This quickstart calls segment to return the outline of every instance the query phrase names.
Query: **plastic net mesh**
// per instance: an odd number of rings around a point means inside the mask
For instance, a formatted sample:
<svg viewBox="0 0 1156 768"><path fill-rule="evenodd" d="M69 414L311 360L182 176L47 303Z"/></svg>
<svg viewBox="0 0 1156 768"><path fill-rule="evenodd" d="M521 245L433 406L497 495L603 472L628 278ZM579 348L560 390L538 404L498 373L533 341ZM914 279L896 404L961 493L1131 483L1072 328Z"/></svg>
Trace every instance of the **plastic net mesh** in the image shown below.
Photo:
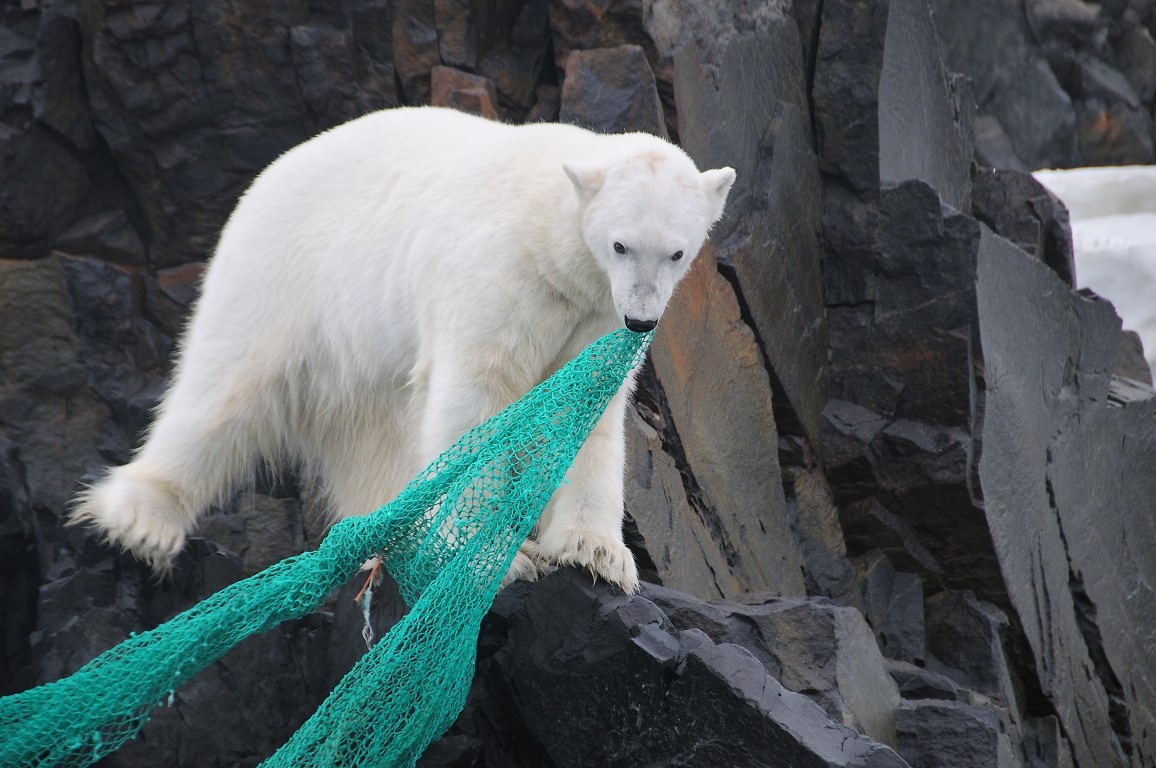
<svg viewBox="0 0 1156 768"><path fill-rule="evenodd" d="M270 766L411 766L429 744L450 726L464 705L473 674L478 630L507 570L581 446L630 370L640 363L650 337L621 330L604 337L509 408L466 434L413 480L397 498L366 517L347 519L335 525L317 550L287 559L224 589L153 630L136 635L94 659L70 677L0 700L0 766L88 766L137 735L153 709L183 682L249 636L313 611L369 558L379 552L412 610L349 671L314 715L264 764Z"/></svg>

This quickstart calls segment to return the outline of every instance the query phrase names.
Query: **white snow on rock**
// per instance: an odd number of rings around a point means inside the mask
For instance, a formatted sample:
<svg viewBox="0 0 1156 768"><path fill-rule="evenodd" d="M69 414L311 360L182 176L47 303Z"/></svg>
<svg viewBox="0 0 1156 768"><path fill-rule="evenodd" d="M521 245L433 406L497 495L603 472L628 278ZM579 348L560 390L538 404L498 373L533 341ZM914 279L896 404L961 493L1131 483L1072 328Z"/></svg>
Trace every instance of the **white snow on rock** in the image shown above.
<svg viewBox="0 0 1156 768"><path fill-rule="evenodd" d="M1121 167L1038 171L1033 175L1063 202L1070 212L1078 287L1088 288L1112 302L1123 321L1124 328L1137 331L1141 338L1149 365L1156 368L1156 166L1127 166Z"/></svg>

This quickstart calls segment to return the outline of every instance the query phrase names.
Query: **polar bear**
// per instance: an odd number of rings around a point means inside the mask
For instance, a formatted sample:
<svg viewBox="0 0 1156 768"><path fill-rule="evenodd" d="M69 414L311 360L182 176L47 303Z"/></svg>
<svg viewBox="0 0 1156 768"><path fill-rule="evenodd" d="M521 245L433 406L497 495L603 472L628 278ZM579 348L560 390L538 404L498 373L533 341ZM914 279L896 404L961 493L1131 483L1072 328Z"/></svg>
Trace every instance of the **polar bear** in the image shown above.
<svg viewBox="0 0 1156 768"><path fill-rule="evenodd" d="M380 110L328 131L287 152L266 169L245 193L224 228L180 349L174 375L145 440L129 464L115 468L80 495L71 519L96 525L111 540L162 571L181 548L204 510L223 499L261 461L301 464L320 478L335 519L368 513L394 497L417 472L467 431L523 395L597 338L624 324L638 333L652 329L722 210L735 175L730 167L700 172L683 150L647 134L602 135L562 124L507 125L444 109L425 107ZM632 375L612 400L511 569L510 577L532 578L543 561L580 565L631 592L638 588L637 566L623 542L624 410L634 385Z"/></svg>

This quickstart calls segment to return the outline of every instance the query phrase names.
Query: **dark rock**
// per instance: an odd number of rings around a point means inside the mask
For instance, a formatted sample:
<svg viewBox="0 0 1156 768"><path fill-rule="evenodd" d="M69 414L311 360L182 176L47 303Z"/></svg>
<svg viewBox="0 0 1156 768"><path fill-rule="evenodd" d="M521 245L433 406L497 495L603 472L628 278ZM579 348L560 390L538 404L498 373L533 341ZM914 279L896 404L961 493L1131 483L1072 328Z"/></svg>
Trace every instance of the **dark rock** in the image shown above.
<svg viewBox="0 0 1156 768"><path fill-rule="evenodd" d="M881 651L886 658L922 665L925 659L924 612L923 587L922 579L914 574L896 571L887 558L877 551L858 559L857 564L862 573L866 617L873 629Z"/></svg>
<svg viewBox="0 0 1156 768"><path fill-rule="evenodd" d="M547 66L549 0L528 0L523 3L496 3L499 11L493 15L499 27L494 36L494 41L479 61L477 70L495 83L503 107L520 118L535 104L536 88L545 79L555 82L546 71Z"/></svg>
<svg viewBox="0 0 1156 768"><path fill-rule="evenodd" d="M709 245L701 252L665 313L651 348L652 360L668 400L674 426L712 518L710 523L734 576L745 591L765 591L793 597L806 594L801 572L801 553L790 526L790 518L782 488L776 448L777 436L771 401L771 389L753 333L744 323L731 286L716 272L714 252ZM699 374L705 369L717 373L708 379Z"/></svg>
<svg viewBox="0 0 1156 768"><path fill-rule="evenodd" d="M919 572L934 583L939 583L944 574L944 570L935 557L922 543L918 534L910 524L890 510L877 498L870 498L844 504L840 509L840 517L847 540L848 552L854 556L878 550L900 567Z"/></svg>
<svg viewBox="0 0 1156 768"><path fill-rule="evenodd" d="M916 179L926 182L957 210L967 211L970 205L969 167L973 132L970 93L962 81L949 77L944 69L934 26L925 4L916 0L892 0L888 3L824 4L818 56L822 66L817 67L813 94L820 161L825 171L840 178L841 184L862 198L874 198L882 184L894 184Z"/></svg>
<svg viewBox="0 0 1156 768"><path fill-rule="evenodd" d="M903 762L889 749L828 720L819 707L804 697L784 690L746 649L726 643L716 644L699 630L676 630L653 603L643 598L618 596L572 569L563 569L535 584L516 584L501 594L483 628L478 667L488 707L475 715L474 721L516 723L516 741L485 731L485 753L490 764L547 766L676 764L713 765L903 766Z"/></svg>
<svg viewBox="0 0 1156 768"><path fill-rule="evenodd" d="M1151 33L1136 20L1126 16L1128 23L1124 26L1114 44L1117 65L1134 89L1141 103L1151 105L1156 94L1156 44Z"/></svg>
<svg viewBox="0 0 1156 768"><path fill-rule="evenodd" d="M665 125L653 75L642 48L635 45L626 45L618 47L572 52L567 60L562 88L559 120L608 133L639 131L665 136Z"/></svg>
<svg viewBox="0 0 1156 768"><path fill-rule="evenodd" d="M39 77L32 80L31 109L36 120L62 139L65 146L90 158L93 152L98 149L98 137L89 113L80 60L80 34L75 15L75 9L71 3L46 3L39 7L40 20L35 39L35 59L29 62L38 72Z"/></svg>
<svg viewBox="0 0 1156 768"><path fill-rule="evenodd" d="M642 595L657 604L679 630L701 630L716 643L732 643L749 650L786 689L802 693L820 705L831 719L852 727L875 740L894 744L894 714L900 698L885 669L881 654L859 610L831 605L822 600L770 599L754 594L743 595L738 601L723 600L705 604L673 591L647 586Z"/></svg>
<svg viewBox="0 0 1156 768"><path fill-rule="evenodd" d="M169 703L154 710L141 735L104 762L115 767L200 764L216 759L235 765L255 766L282 744L320 703L326 691L323 670L330 631L322 615L314 615L248 639L175 691ZM157 583L146 567L123 556L115 558L89 538L74 558L61 558L48 574L40 596L38 633L34 645L40 659L41 683L65 676L100 652L127 638L130 632L151 628L158 622L241 577L240 562L208 543L196 540L181 557L170 579Z"/></svg>
<svg viewBox="0 0 1156 768"><path fill-rule="evenodd" d="M331 614L332 628L328 650L325 689L328 690L337 685L345 674L362 658L372 644L378 641L408 613L409 607L401 597L398 587L388 573L381 572L381 580L377 587L366 592L360 603L355 598L366 585L367 573L360 570L322 609L322 614Z"/></svg>
<svg viewBox="0 0 1156 768"><path fill-rule="evenodd" d="M975 160L981 166L990 168L1027 171L1028 167L1016 153L1015 148L996 117L982 114L975 118Z"/></svg>
<svg viewBox="0 0 1156 768"><path fill-rule="evenodd" d="M864 297L856 303L829 307L832 396L855 406L830 404L824 423L823 459L839 504L881 493L878 502L918 538L919 548L903 546L913 560L897 564L926 578L967 575L965 580L983 594L998 595L1003 591L984 516L972 503L973 436L977 431L972 374L975 364L975 255L980 235L976 221L943 205L936 191L914 180L880 191L876 225L862 235L875 238L830 256L843 264L827 273L828 285L837 280L853 287L834 286L834 291ZM952 520L952 534L942 535L941 514ZM936 568L918 553L920 548L929 552ZM863 551L877 547L868 540Z"/></svg>
<svg viewBox="0 0 1156 768"><path fill-rule="evenodd" d="M301 518L301 505L296 499L276 498L252 492L244 492L226 510L205 519L198 527L198 534L240 557L243 575L252 575L283 559L300 553L304 547L304 528Z"/></svg>
<svg viewBox="0 0 1156 768"><path fill-rule="evenodd" d="M290 30L290 49L294 73L300 90L301 98L310 114L337 122L359 116L354 106L358 101L358 84L355 60L351 53L354 43L350 29L335 29L327 25L311 25L294 25ZM388 70L377 73L377 85L384 85L386 76L393 74Z"/></svg>
<svg viewBox="0 0 1156 768"><path fill-rule="evenodd" d="M932 658L928 662L928 668L946 675L963 686L990 696L998 696L1003 692L1008 675L1003 636L1007 632L1008 618L994 606L978 600L971 593L947 591L928 597L926 601L926 631L927 649Z"/></svg>
<svg viewBox="0 0 1156 768"><path fill-rule="evenodd" d="M66 147L57 142L49 132L40 126L33 125L24 130L17 130L5 125L0 132L0 176L7 180L0 188L0 245L9 246L47 240L78 212L81 204L90 191L91 183L83 163Z"/></svg>
<svg viewBox="0 0 1156 768"><path fill-rule="evenodd" d="M79 351L88 363L92 362L91 356L99 351L107 356L109 362L127 363L131 361L134 368L155 369L158 361L131 358L137 339L137 324L139 285L137 276L132 272L94 258L69 256L60 254L53 259L59 266L75 316L84 319L76 323L77 336L81 343Z"/></svg>
<svg viewBox="0 0 1156 768"><path fill-rule="evenodd" d="M628 468L625 501L627 514L638 532L639 542L653 565L658 583L705 600L739 595L744 591L737 577L731 573L723 550L703 520L689 504L681 475L674 459L664 450L659 432L635 413L628 414L626 431Z"/></svg>
<svg viewBox="0 0 1156 768"><path fill-rule="evenodd" d="M550 0L549 22L556 69L563 73L571 51L615 47L630 44L642 47L656 80L656 85L662 104L667 135L678 141L674 88L673 57L688 39L700 40L704 37L728 38L751 26L750 15L759 12L759 8L740 7L741 22L733 17L734 9L728 4L720 7L710 6L704 14L701 4L679 1L654 14L646 12L644 4L635 0Z"/></svg>
<svg viewBox="0 0 1156 768"><path fill-rule="evenodd" d="M897 572L893 579L886 619L882 622L879 634L880 645L884 655L890 658L920 662L924 657L924 624L922 579L914 574Z"/></svg>
<svg viewBox="0 0 1156 768"><path fill-rule="evenodd" d="M1017 155L1029 169L1069 166L1075 158L1077 149L1075 135L1076 118L1072 100L1060 85L1044 57L1033 45L1019 4L996 0L984 0L963 4L947 0L934 0L931 7L943 45L947 68L967 75L975 83L974 95L979 114L993 116L1007 135Z"/></svg>
<svg viewBox="0 0 1156 768"><path fill-rule="evenodd" d="M656 58L654 44L644 25L643 5L635 0L555 0L550 4L549 23L553 41L556 66L560 72L566 69L569 56L573 51L616 47L629 44L644 46L647 51L647 58L653 64Z"/></svg>
<svg viewBox="0 0 1156 768"><path fill-rule="evenodd" d="M895 419L883 429L878 437L873 455L876 476L883 487L905 492L929 485L953 485L965 482L970 448L970 438L962 429L933 425L910 419Z"/></svg>
<svg viewBox="0 0 1156 768"><path fill-rule="evenodd" d="M944 66L941 48L926 0L889 0L881 70L878 79L879 180L884 186L918 179L936 189L944 203L962 212L970 212L970 163L972 158L974 93L966 79L949 76Z"/></svg>
<svg viewBox="0 0 1156 768"><path fill-rule="evenodd" d="M862 498L874 492L875 482L870 458L868 454L869 447L888 421L878 414L846 400L831 399L822 413L822 440L825 471L837 498L844 501Z"/></svg>
<svg viewBox="0 0 1156 768"><path fill-rule="evenodd" d="M1134 621L1145 621L1153 602L1144 586L1126 595L1114 585L1133 583L1145 565L1124 543L1148 537L1149 516L1132 511L1149 508L1153 492L1151 471L1132 469L1150 463L1154 444L1151 398L1115 408L1107 406L1110 372L1121 322L1106 302L1070 292L1053 272L985 230L978 263L977 286L986 383L983 450L978 463L986 516L1003 571L1009 602L1019 616L1043 694L1051 700L1079 765L1117 765L1123 762L1156 735L1146 683L1131 670L1151 668L1150 651L1135 642Z"/></svg>
<svg viewBox="0 0 1156 768"><path fill-rule="evenodd" d="M60 264L75 318L79 353L88 372L88 387L111 408L114 416L128 423L133 434L143 431L148 413L136 413L135 400L166 371L172 342L141 317L140 304L141 284L136 274L95 259L58 255L53 258Z"/></svg>
<svg viewBox="0 0 1156 768"><path fill-rule="evenodd" d="M925 699L955 701L968 703L972 698L968 691L963 688L948 676L934 672L904 661L885 659L885 666L897 685L901 697L905 700L918 700Z"/></svg>
<svg viewBox="0 0 1156 768"><path fill-rule="evenodd" d="M1053 267L1036 262L971 219L943 206L942 190L915 181L883 187L870 162L879 137L869 113L883 110L870 54L884 24L881 7L825 4L813 94L821 160L831 177L824 194L825 276L830 334L832 398L823 426L822 462L832 484L851 555L885 544L890 559L925 579L930 591L966 586L1007 613L1005 648L992 659L1014 658L1016 671L1000 675L999 696L1009 705L1009 728L1016 728L1022 701L1050 700L1078 763L1112 765L1139 753L1134 745L1148 711L1130 670L1152 665L1125 632L1103 633L1102 605L1112 605L1115 626L1131 626L1128 610L1106 590L1091 596L1087 579L1100 538L1082 530L1083 567L1069 565L1073 538L1060 536L1058 496L1047 461L1055 461L1058 441L1075 447L1094 413L1111 413L1109 401L1131 409L1145 409L1142 391L1124 395L1109 375L1119 329L1093 299L1075 299L1056 273L1068 260L1053 257ZM976 60L979 105L1000 122L1024 163L1067 162L1072 156L1072 106L1039 52L1028 43L1014 4L936 4L936 16L951 51ZM1080 460L1072 447L1064 478L1071 495L1066 510L1100 508L1105 494L1091 495L1109 471ZM1120 480L1120 509L1137 509L1146 480ZM1111 513L1118 541L1137 535L1137 512ZM1139 571L1139 560L1102 554L1119 580ZM1126 105L1119 82L1103 77L1101 89ZM1133 440L1111 442L1144 453L1145 427ZM1008 97L1026 110L1001 112ZM1046 130L1022 129L1038 119ZM1032 82L1032 94L1017 94Z"/></svg>
<svg viewBox="0 0 1156 768"><path fill-rule="evenodd" d="M1078 132L1082 162L1094 165L1126 165L1151 163L1153 156L1153 144L1151 136L1152 121L1146 112L1131 108L1122 102L1107 103L1095 98L1077 102Z"/></svg>
<svg viewBox="0 0 1156 768"><path fill-rule="evenodd" d="M1070 287L1075 285L1075 264L1068 213L1062 202L1030 174L1012 170L978 169L973 178L973 208L976 218L989 226L994 232L1011 241L1029 254L1049 265Z"/></svg>
<svg viewBox="0 0 1156 768"><path fill-rule="evenodd" d="M109 415L108 408L84 386L89 374L80 357L81 342L74 330L74 317L60 260L44 259L32 262L0 262L0 378L5 386L0 396L0 420L7 438L18 445L25 466L29 500L59 515L73 491L76 479L90 467L101 463L98 445L102 442Z"/></svg>
<svg viewBox="0 0 1156 768"><path fill-rule="evenodd" d="M924 5L913 1L772 3L611 0L360 0L256 6L207 2L149 5L12 2L0 10L0 251L0 304L0 639L0 686L20 688L65 674L132 631L152 626L242 574L318 540L324 500L311 484L258 484L220 512L166 582L59 521L80 480L129 456L163 388L172 338L183 328L207 256L234 201L258 171L287 148L342 120L401 100L427 102L437 64L483 78L485 98L505 120L554 120L563 98L550 62L631 45L630 69L601 74L640 95L647 129L677 138L702 167L733 166L740 176L713 247L666 317L631 425L627 536L645 576L709 598L765 589L861 607L885 652L951 672L975 691L925 668L887 662L906 697L939 697L982 707L935 709L935 734L968 733L971 764L1006 765L1007 744L1026 766L1149 766L1156 748L1151 552L1155 399L1150 386L1118 375L1145 373L1105 302L1070 293L1071 259L1058 208L1023 175L971 173L969 90L938 61L975 78L977 162L1016 169L1150 157L1155 4L1150 0L937 1L932 8L944 51L938 51ZM566 572L514 590L487 626L472 707L426 765L703 764L857 764L815 744L840 745L848 736L805 700L783 692L743 650L658 618L643 598L614 597ZM366 647L354 582L315 616L255 638L183 688L113 765L255 765L284 739ZM877 722L875 642L852 611L811 600L686 611L718 640L744 633L752 652L843 720ZM380 637L406 610L389 582L375 592L368 623ZM792 738L775 725L766 696L796 719ZM850 750L898 759L851 735ZM928 765L957 753L926 741ZM920 650L923 592L928 593L927 648Z"/></svg>
<svg viewBox="0 0 1156 768"><path fill-rule="evenodd" d="M674 54L674 81L680 142L701 167L732 166L738 175L728 199L728 217L717 226L714 240L719 259L740 300L746 322L757 335L771 379L775 419L781 432L805 438L815 448L819 443L819 414L826 399L827 377L826 364L827 328L824 316L818 218L821 182L813 146L805 74L798 33L793 18L767 10L739 34L715 32L705 18L696 20L699 33ZM755 98L743 84L750 78L769 85Z"/></svg>
<svg viewBox="0 0 1156 768"><path fill-rule="evenodd" d="M1050 715L1029 720L1026 724L1024 731L1024 749L1027 759L1025 768L1076 768L1068 741L1064 735L1056 717Z"/></svg>
<svg viewBox="0 0 1156 768"><path fill-rule="evenodd" d="M1153 376L1151 368L1145 356L1142 340L1136 331L1122 331L1112 370L1113 376L1123 377L1152 386L1153 382Z"/></svg>
<svg viewBox="0 0 1156 768"><path fill-rule="evenodd" d="M448 107L494 120L500 119L497 110L498 95L493 82L484 77L473 75L446 66L434 66L431 75L431 104L435 106Z"/></svg>
<svg viewBox="0 0 1156 768"><path fill-rule="evenodd" d="M490 9L486 3L476 4L467 0L434 0L434 16L441 62L449 66L464 69L468 71L476 69L478 61L479 35L479 25L484 31L487 26L485 18L479 20L475 14L475 5L481 14Z"/></svg>
<svg viewBox="0 0 1156 768"><path fill-rule="evenodd" d="M86 0L78 4L86 85L92 117L143 213L152 264L168 267L206 258L233 204L255 175L280 154L317 132L364 112L394 103L391 37L383 0L357 0L343 13L311 15L307 7L235 7L212 3L158 8L157 13L138 13L128 6L110 6ZM136 42L147 41L149 56L138 55Z"/></svg>
<svg viewBox="0 0 1156 768"><path fill-rule="evenodd" d="M157 271L144 277L146 309L150 317L159 324L163 331L173 337L177 336L183 331L187 317L200 290L200 285L205 269L205 263L193 262L185 265Z"/></svg>
<svg viewBox="0 0 1156 768"><path fill-rule="evenodd" d="M0 369L5 384L10 387L24 385L37 389L56 391L71 389L84 380L77 361L77 342L73 334L71 312L63 279L56 261L46 259L33 262L0 261Z"/></svg>
<svg viewBox="0 0 1156 768"><path fill-rule="evenodd" d="M430 77L432 68L441 62L434 0L398 0L392 4L392 40L395 69L406 105L429 104L431 88Z"/></svg>
<svg viewBox="0 0 1156 768"><path fill-rule="evenodd" d="M557 86L549 85L540 85L535 90L535 101L524 121L528 123L537 122L552 122L557 120L560 111L561 99L561 91Z"/></svg>
<svg viewBox="0 0 1156 768"><path fill-rule="evenodd" d="M989 708L970 705L955 701L918 700L904 701L898 712L897 725L899 743L898 751L911 765L923 768L1018 768L1022 763L1012 750L1007 736L1000 731L1000 720L998 714Z"/></svg>
<svg viewBox="0 0 1156 768"><path fill-rule="evenodd" d="M1151 385L1147 385L1132 379L1113 376L1108 393L1108 403L1114 406L1121 406L1150 399L1156 396L1156 392Z"/></svg>
<svg viewBox="0 0 1156 768"><path fill-rule="evenodd" d="M1112 733L1125 753L1136 757L1152 754L1154 688L1146 672L1154 662L1152 645L1138 641L1143 627L1152 620L1152 597L1142 574L1149 572L1149 554L1138 542L1149 541L1154 532L1152 517L1137 511L1150 509L1155 489L1150 469L1156 450L1156 395L1148 388L1144 398L1123 403L1120 408L1105 407L1097 401L1081 400L1081 429L1061 430L1054 438L1047 470L1047 487L1055 496L1049 498L1068 557L1068 586L1079 631L1092 664L1083 663L1083 671L1091 670L1107 696L1107 706ZM1138 585L1137 589L1119 590L1119 584ZM1105 446L1093 452L1088 451L1090 445ZM1085 322L1084 333L1089 334L1091 323Z"/></svg>
<svg viewBox="0 0 1156 768"><path fill-rule="evenodd" d="M36 520L29 505L23 465L16 444L0 437L0 613L6 618L0 635L0 695L25 689L34 682L28 678L28 667L31 660L29 638L36 626L36 602L40 573Z"/></svg>
<svg viewBox="0 0 1156 768"><path fill-rule="evenodd" d="M1151 163L1153 158L1152 122L1148 107L1143 104L1127 79L1118 71L1098 59L1081 59L1076 66L1076 81L1074 89L1076 96L1077 130L1083 162L1089 165L1122 165Z"/></svg>
<svg viewBox="0 0 1156 768"><path fill-rule="evenodd" d="M825 184L822 206L822 239L825 245L823 256L824 293L828 308L828 330L833 339L840 331L831 324L837 319L854 324L862 323L869 318L875 283L874 264L878 247L879 209L875 201L861 198L841 184ZM836 307L848 310L843 318L831 314Z"/></svg>
<svg viewBox="0 0 1156 768"><path fill-rule="evenodd" d="M352 57L358 86L354 106L345 106L343 113L353 110L354 115L398 104L396 77L389 25L390 4L385 0L355 0L346 10L339 20L343 25L347 23L350 31L351 45L343 54ZM323 118L326 126L330 125L331 118Z"/></svg>
<svg viewBox="0 0 1156 768"><path fill-rule="evenodd" d="M3 123L0 127L0 177L6 181L0 188L0 244L8 256L21 247L40 247L63 229L80 211L94 185L86 163L97 148L91 120L88 115L83 82L80 76L76 24L61 4L40 10L34 6L24 9L23 24L12 23L6 16L0 25L0 108L3 112ZM14 7L10 16L20 14Z"/></svg>
<svg viewBox="0 0 1156 768"><path fill-rule="evenodd" d="M1106 35L1107 19L1100 12L1100 5L1077 0L1026 0L1025 5L1025 17L1032 32L1037 40L1058 40L1074 47L1081 47L1095 44L1094 39L1098 36L1102 38Z"/></svg>
<svg viewBox="0 0 1156 768"><path fill-rule="evenodd" d="M146 259L146 251L140 236L128 220L123 210L110 210L78 220L54 240L54 249L73 255L90 256L127 265L142 266Z"/></svg>
<svg viewBox="0 0 1156 768"><path fill-rule="evenodd" d="M879 188L879 74L883 66L883 46L888 20L888 5L884 3L823 3L817 54L818 61L812 93L814 104L815 132L820 163L824 172L838 177L857 195L875 196Z"/></svg>
<svg viewBox="0 0 1156 768"><path fill-rule="evenodd" d="M430 745L417 763L417 768L479 768L484 765L483 759L483 741L473 736L463 734L445 737Z"/></svg>
<svg viewBox="0 0 1156 768"><path fill-rule="evenodd" d="M968 371L971 365L967 329L974 314L974 253L980 232L974 220L941 206L939 195L921 182L907 182L880 192L879 255L875 265L874 320L870 332L873 342L856 333L833 342L832 394L855 393L852 399L884 415L943 425L966 425L970 419L967 377L951 373ZM848 344L876 343L877 372L861 368Z"/></svg>
<svg viewBox="0 0 1156 768"><path fill-rule="evenodd" d="M799 543L803 560L803 573L808 596L827 597L837 604L864 610L863 598L857 575L847 556L846 542L838 508L834 505L832 492L820 469L795 466L783 469L783 484L788 506L793 508L794 531Z"/></svg>

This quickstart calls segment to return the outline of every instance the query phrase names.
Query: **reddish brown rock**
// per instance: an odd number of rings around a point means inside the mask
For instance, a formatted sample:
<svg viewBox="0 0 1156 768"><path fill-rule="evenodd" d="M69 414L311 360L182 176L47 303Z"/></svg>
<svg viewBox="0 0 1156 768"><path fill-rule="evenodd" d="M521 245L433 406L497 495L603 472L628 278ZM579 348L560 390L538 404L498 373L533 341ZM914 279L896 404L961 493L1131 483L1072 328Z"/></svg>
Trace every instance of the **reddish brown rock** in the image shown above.
<svg viewBox="0 0 1156 768"><path fill-rule="evenodd" d="M714 532L734 577L745 590L769 592L785 596L806 595L801 569L802 556L792 530L781 483L770 383L754 335L742 320L740 308L729 283L718 274L713 248L705 247L665 313L651 348L655 368L666 392L675 429L711 516Z"/></svg>
<svg viewBox="0 0 1156 768"><path fill-rule="evenodd" d="M470 74L447 66L435 66L431 74L431 104L435 106L448 107L494 120L500 119L497 109L498 96L494 83L487 78Z"/></svg>

